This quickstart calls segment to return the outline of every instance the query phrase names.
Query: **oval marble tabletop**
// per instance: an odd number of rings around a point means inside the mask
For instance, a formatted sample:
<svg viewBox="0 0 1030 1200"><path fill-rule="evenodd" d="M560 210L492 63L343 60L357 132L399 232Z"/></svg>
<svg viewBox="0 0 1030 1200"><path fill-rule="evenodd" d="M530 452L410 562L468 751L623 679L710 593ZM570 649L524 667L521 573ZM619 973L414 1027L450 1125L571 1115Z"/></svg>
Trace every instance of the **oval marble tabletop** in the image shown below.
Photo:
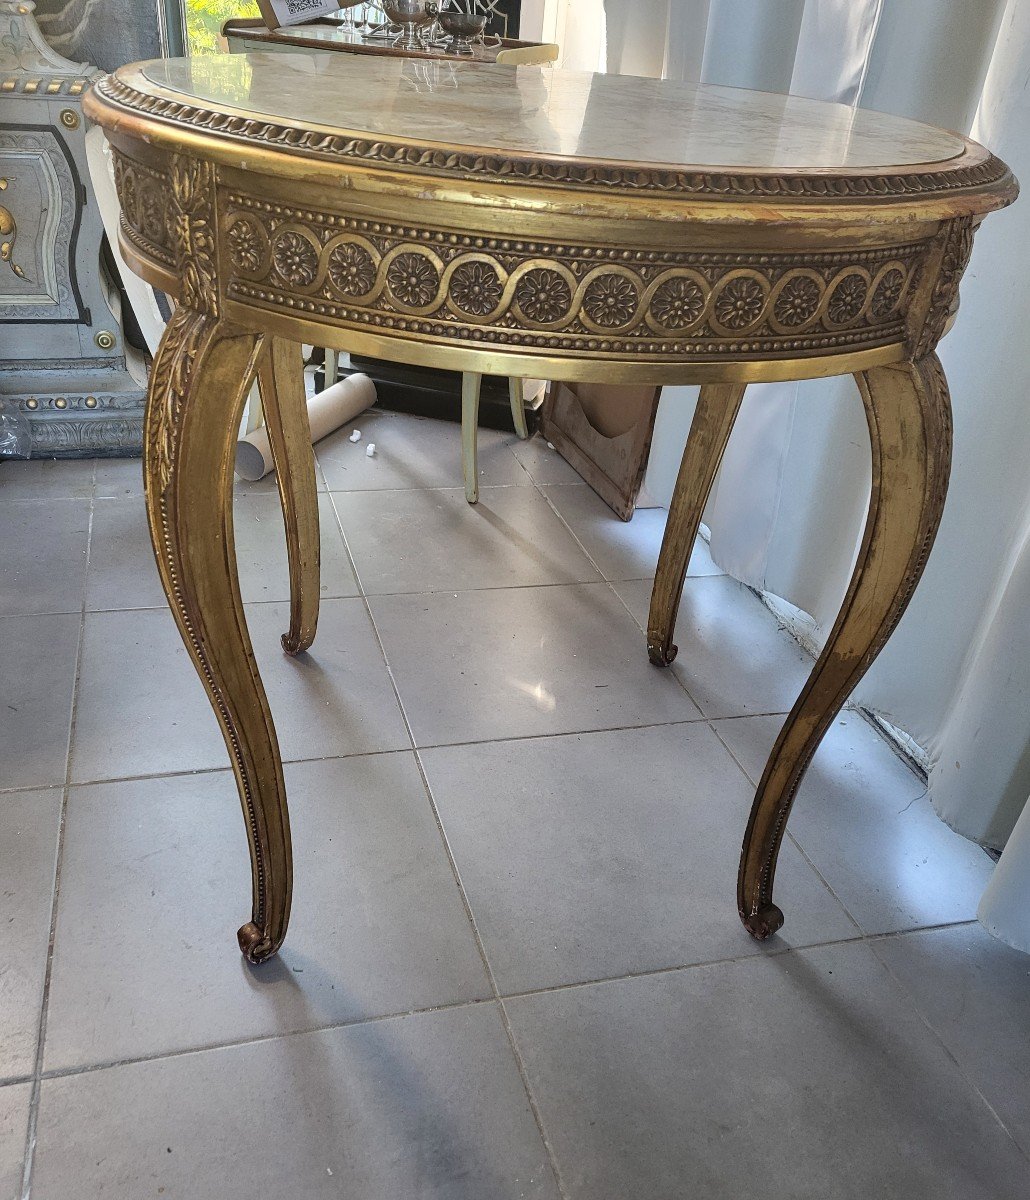
<svg viewBox="0 0 1030 1200"><path fill-rule="evenodd" d="M1005 165L967 138L903 118L805 98L731 88L545 68L446 63L430 76L409 60L310 53L288 55L265 53L156 61L124 69L97 85L100 95L122 106L236 142L270 145L300 155L440 173L509 178L523 182L701 194L776 194L794 198L907 196L994 184L1006 175Z"/></svg>

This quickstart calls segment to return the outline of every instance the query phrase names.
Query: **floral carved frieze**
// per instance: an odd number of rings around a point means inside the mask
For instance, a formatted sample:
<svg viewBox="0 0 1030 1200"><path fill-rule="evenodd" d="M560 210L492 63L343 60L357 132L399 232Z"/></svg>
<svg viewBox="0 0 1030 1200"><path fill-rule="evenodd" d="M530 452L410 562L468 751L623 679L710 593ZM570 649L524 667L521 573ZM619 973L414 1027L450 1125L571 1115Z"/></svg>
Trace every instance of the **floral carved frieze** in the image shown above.
<svg viewBox="0 0 1030 1200"><path fill-rule="evenodd" d="M122 233L134 247L146 255L169 267L174 265L173 231L170 226L170 181L166 174L153 170L114 151L113 158L115 183L120 205Z"/></svg>
<svg viewBox="0 0 1030 1200"><path fill-rule="evenodd" d="M216 171L212 164L181 155L171 156L169 173L154 170L116 151L113 155L115 182L121 210L120 226L123 237L142 257L152 259L179 278L179 298L193 310L216 314L218 301L215 246L215 193ZM255 263L259 262L256 245L252 249ZM245 257L245 248L236 251Z"/></svg>
<svg viewBox="0 0 1030 1200"><path fill-rule="evenodd" d="M481 342L588 352L653 354L790 353L873 345L901 339L909 290L926 243L838 252L720 254L604 248L499 239L291 208L235 193L221 194L225 292L232 299L338 319L343 324Z"/></svg>

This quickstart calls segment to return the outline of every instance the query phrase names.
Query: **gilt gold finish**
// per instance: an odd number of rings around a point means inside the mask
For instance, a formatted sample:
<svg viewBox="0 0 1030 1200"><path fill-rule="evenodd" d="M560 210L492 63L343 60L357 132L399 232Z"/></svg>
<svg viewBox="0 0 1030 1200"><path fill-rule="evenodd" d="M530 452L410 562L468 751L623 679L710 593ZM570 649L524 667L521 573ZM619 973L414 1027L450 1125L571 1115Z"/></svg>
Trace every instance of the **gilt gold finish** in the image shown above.
<svg viewBox="0 0 1030 1200"><path fill-rule="evenodd" d="M980 220L1014 200L1018 186L1003 163L972 141L889 117L743 92L555 72L455 66L453 88L416 97L432 139L406 126L404 60L313 58L300 73L281 54L129 66L97 83L84 105L113 142L122 253L138 273L179 300L153 366L147 415L144 469L151 531L166 594L222 728L243 802L253 865L253 908L238 940L252 962L273 955L285 934L292 892L289 829L279 747L243 617L232 538L231 447L246 394L259 379L286 522L292 594L287 653L304 651L314 638L318 600L318 514L297 347L300 342L462 371L466 496L476 501L475 422L482 373L511 376L513 415L521 413L521 378L701 386L656 573L647 640L652 662L669 664L682 581L705 502L749 382L855 374L871 431L873 485L866 532L840 616L769 758L744 839L738 891L740 918L755 937L769 936L783 921L772 894L776 858L793 798L824 732L889 636L920 578L940 520L950 463L950 406L935 347L955 318L959 285ZM652 159L631 162L624 147L645 144L656 126L709 152L705 160L676 160L652 141ZM681 122L653 119L683 109ZM579 125L556 128L574 110ZM474 97L463 119L463 88Z"/></svg>
<svg viewBox="0 0 1030 1200"><path fill-rule="evenodd" d="M284 517L291 592L291 628L282 638L283 650L292 655L308 650L314 639L317 625L320 591L320 540L315 468L303 381L303 362L299 344L272 338L258 370L258 383Z"/></svg>

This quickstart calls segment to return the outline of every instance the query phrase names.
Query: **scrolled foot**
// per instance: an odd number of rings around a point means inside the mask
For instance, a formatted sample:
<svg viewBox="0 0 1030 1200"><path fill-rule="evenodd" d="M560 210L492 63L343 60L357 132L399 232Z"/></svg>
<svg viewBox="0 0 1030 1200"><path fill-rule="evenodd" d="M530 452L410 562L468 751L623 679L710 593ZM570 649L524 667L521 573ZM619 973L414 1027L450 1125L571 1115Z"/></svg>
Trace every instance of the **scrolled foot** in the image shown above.
<svg viewBox="0 0 1030 1200"><path fill-rule="evenodd" d="M648 638L648 655L651 663L656 666L661 667L669 666L676 658L679 648L673 644L666 644L661 636L653 635Z"/></svg>
<svg viewBox="0 0 1030 1200"><path fill-rule="evenodd" d="M290 656L294 656L309 649L313 642L314 638L313 634L309 636L303 635L295 635L291 633L281 635L281 641L282 647L285 653Z"/></svg>
<svg viewBox="0 0 1030 1200"><path fill-rule="evenodd" d="M764 940L777 932L782 926L784 922L784 916L781 910L774 904L770 903L765 905L756 912L749 915L742 912L741 919L748 932L757 940Z"/></svg>
<svg viewBox="0 0 1030 1200"><path fill-rule="evenodd" d="M248 922L239 929L237 934L239 946L245 958L253 964L259 964L274 956L279 948L252 922Z"/></svg>

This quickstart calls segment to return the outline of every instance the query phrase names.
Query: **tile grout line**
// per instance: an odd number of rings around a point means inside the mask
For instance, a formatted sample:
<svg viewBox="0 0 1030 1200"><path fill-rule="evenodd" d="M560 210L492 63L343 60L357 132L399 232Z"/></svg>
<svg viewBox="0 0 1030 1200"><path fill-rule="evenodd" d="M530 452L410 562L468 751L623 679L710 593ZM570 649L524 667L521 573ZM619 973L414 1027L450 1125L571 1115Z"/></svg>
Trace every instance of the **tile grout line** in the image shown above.
<svg viewBox="0 0 1030 1200"><path fill-rule="evenodd" d="M690 963L674 964L616 976L605 976L507 992L495 996L431 1005L426 1007L345 1019L307 1028L264 1034L77 1066L50 1069L41 1073L43 1080L68 1078L123 1067L242 1047L388 1021L559 993L717 967L749 964L814 950L871 943L977 925L976 921L961 921L934 926L916 927L884 933L780 947L776 949ZM31 1081L31 1075L0 1081L1 1088Z"/></svg>
<svg viewBox="0 0 1030 1200"><path fill-rule="evenodd" d="M705 723L716 738L725 748L752 788L757 789L757 785L716 727L716 721L726 719L708 716L678 673L672 672L673 678L677 681L701 715L701 721L692 723ZM847 918L863 937L865 933L850 911L791 833L785 830L787 836L828 892L841 907ZM572 528L539 485L535 485L584 552L595 568L600 569ZM612 581L606 582L634 623L646 639L646 632ZM781 715L750 713L745 717L755 717L761 715Z"/></svg>
<svg viewBox="0 0 1030 1200"><path fill-rule="evenodd" d="M314 1026L212 1042L99 1062L50 1069L44 1072L42 1078L46 1080L68 1079L126 1067L155 1063L228 1050L237 1050L288 1039L345 1030L397 1020L492 1005L495 1001L493 997L436 1004L426 1007L349 1018Z"/></svg>
<svg viewBox="0 0 1030 1200"><path fill-rule="evenodd" d="M593 580L573 580L499 584L480 587L439 587L413 591L390 591L364 593L371 599L444 595L458 595L500 591L509 591L575 587L607 587L614 589L615 583L653 582L650 577L610 580L603 577ZM126 613L166 611L168 602L113 607L86 608L89 615L105 615ZM79 609L51 610L0 614L5 617L46 617L78 614ZM245 608L278 604L285 605L291 603L288 595L277 598L244 600ZM360 599L360 594L321 594L321 601ZM702 578L717 578L717 576L706 576ZM626 607L620 596L620 602Z"/></svg>
<svg viewBox="0 0 1030 1200"><path fill-rule="evenodd" d="M514 1061L561 1200L568 1200L568 1194L565 1188L553 1149L544 1127L541 1114L531 1088L525 1066L517 1047L507 1014L502 1003L495 977L448 839L425 770L406 709L379 630L359 576L338 509L333 501L332 506L338 529L354 574L399 707L422 783L465 913L478 952L492 993L492 1001L496 1003Z"/></svg>
<svg viewBox="0 0 1030 1200"><path fill-rule="evenodd" d="M494 1000L497 1004L500 1017L531 1112L545 1150L558 1191L563 1200L567 1200L568 1193L563 1181L554 1150L545 1128L542 1115L531 1086L527 1068L518 1047L508 1013L507 1013L485 945L477 923L450 843L418 749L414 748L415 759L430 807L481 959Z"/></svg>
<svg viewBox="0 0 1030 1200"><path fill-rule="evenodd" d="M37 1031L37 1041L30 1098L21 1184L21 1200L30 1200L37 1139L46 1032L52 979L61 876L71 772L71 762L83 652L86 609L86 592L90 566L95 498L97 464L95 459L92 468L84 568L82 578L82 599L69 715L64 786L62 791L55 858L47 952Z"/></svg>
<svg viewBox="0 0 1030 1200"><path fill-rule="evenodd" d="M800 950L804 950L824 946L851 944L856 944L862 941L880 941L890 937L896 937L908 934L931 931L936 929L960 927L975 924L975 922L967 921L951 922L936 926L916 926L909 930L901 930L878 934L866 935L859 930L859 936L851 938L843 938L825 942L796 947L785 947L764 955L760 953L753 953L736 957L692 964L687 964L613 977L594 980L579 981L575 983L546 988L534 989L524 992L517 992L502 996L496 985L490 965L480 938L473 914L463 887L457 867L450 849L447 837L425 772L421 757L420 749L424 750L431 747L418 747L415 742L410 724L397 684L387 658L384 646L369 605L368 598L361 583L342 525L339 512L332 500L332 492L328 493L332 506L338 529L343 539L345 550L348 556L355 579L360 592L360 598L364 603L381 651L407 730L410 743L410 751L414 754L430 804L433 810L441 837L448 855L464 906L480 951L489 980L494 993L491 999L464 1001L449 1005L439 1005L421 1010L412 1010L412 1013L400 1013L360 1019L356 1021L350 1021L322 1027L324 1029L330 1029L369 1022L405 1016L425 1012L432 1012L441 1009L458 1007L473 1006L486 1003L497 1002L512 1048L531 1106L537 1119L537 1124L549 1155L551 1154L551 1149L547 1142L542 1125L537 1114L533 1098L530 1092L528 1081L524 1073L524 1066L514 1038L505 1006L505 1001L509 999L540 994L580 987L591 986L635 978L645 977L656 974L693 969L695 967L711 966L750 961L760 961L765 957L777 957ZM59 1071L43 1072L42 1068L46 1025L46 1011L49 1000L49 992L52 966L58 897L60 885L60 871L63 846L65 817L67 807L69 790L71 786L71 746L77 708L79 676L81 668L81 661L86 611L84 599L80 612L80 621L79 638L76 656L76 665L70 716L69 735L66 757L66 776L64 785L52 785L46 790L51 790L61 786L63 791L55 869L55 875L52 899L50 939L43 993L43 1006L40 1016L40 1030L37 1045L37 1060L36 1069L33 1075L22 1078L4 1080L0 1081L0 1086L6 1086L13 1083L32 1081L33 1085L33 1093L30 1111L30 1120L33 1126L30 1139L27 1139L26 1153L27 1157L24 1170L24 1197L28 1198L31 1179L31 1165L30 1156L34 1154L35 1144L34 1128L38 1110L40 1080L59 1077L68 1074L83 1073L75 1070L63 1072ZM715 726L716 721L723 718L710 718L701 713L700 717L694 721L682 720L654 723L658 725L694 725L702 723L708 724L719 741L727 750L738 767L751 783L750 777L729 746L719 733ZM529 735L525 738L512 738L480 739L476 742L454 743L439 743L443 746L460 745L475 745L482 741L502 741L525 740L532 738L569 736L577 736L577 731L569 731L556 734L549 733ZM217 1049L232 1046L249 1044L253 1041L275 1040L280 1037L291 1035L287 1034L275 1034L260 1038L240 1042L220 1043L207 1047L192 1047L188 1050L180 1053L191 1053L211 1049ZM561 515L543 492L542 487L533 480L533 485L541 494L568 530L591 563L595 565L592 558ZM972 1081L967 1080L976 1093L1011 1139L1012 1136L991 1105ZM96 499L95 493L91 498L89 532L87 538L87 574L89 567L94 507ZM831 893L835 895L812 862L791 835L791 840ZM629 612L628 606L619 594L614 585L613 581L606 579L602 574L602 579L617 596L625 609ZM119 1062L113 1062L84 1068L83 1071L100 1070L124 1064ZM226 770L223 766L199 771L181 772L174 774L187 775ZM335 755L316 759L290 760L299 762L310 761L327 761L333 758L351 757L355 755ZM894 981L903 992L910 1003L915 1004L886 964L882 964L888 971ZM943 1042L930 1023L920 1012L919 1017L938 1041ZM629 729L646 729L654 726L626 726L624 727L613 727L613 730L622 728ZM578 731L578 734L602 733L608 730L591 730ZM374 754L389 753L405 753L409 751L402 750L400 751L377 751L369 752ZM678 681L692 701L694 701L688 689L677 676ZM319 1031L315 1030L301 1030L293 1031L294 1034L300 1034ZM125 1064L138 1061L153 1061L150 1059L123 1060ZM12 792L40 789L20 788L18 789L7 789ZM845 911L857 928L857 923L843 904ZM957 1062L945 1045L944 1049L953 1062ZM567 586L552 584L542 584L540 585L520 585L523 586ZM139 776L134 778L160 778L164 776ZM566 1194L559 1179L558 1182L562 1196ZM96 465L94 464L93 474L94 482L94 494L95 490ZM639 623L630 611L630 614L636 626L640 628ZM523 470L530 474L527 468L519 460ZM252 603L274 603L270 601L258 601ZM413 490L444 490L442 489L409 489ZM154 1058L168 1057L171 1055L158 1055ZM552 1167L557 1175L556 1165L552 1162ZM749 717L756 716L761 714L745 714ZM495 590L493 589L465 589L469 590ZM401 593L418 595L425 593ZM89 781L94 783L111 781ZM448 592L453 589L441 589ZM964 1071L962 1078L966 1078ZM324 599L333 599L328 596ZM317 468L321 470L320 463ZM125 611L123 610L110 610L114 611ZM1021 1146L1019 1151L1023 1153Z"/></svg>
<svg viewBox="0 0 1030 1200"><path fill-rule="evenodd" d="M870 950L876 960L892 981L903 999L955 1067L972 1092L976 1095L1024 1160L1030 1163L1030 1155L965 1068L929 1019L924 1014L921 1007L913 994L900 980L887 962L877 951L874 942L885 939L870 939ZM979 922L967 922L966 924L976 924Z"/></svg>
<svg viewBox="0 0 1030 1200"><path fill-rule="evenodd" d="M618 732L630 732L684 725L697 726L709 723L718 738L720 734L713 727L721 721L747 719L771 716L784 717L783 712L754 712L745 716L678 718L666 721L655 721L639 725L594 726L547 732L534 732L454 742L430 742L416 745L417 750L453 749L470 746L496 744L518 741L535 741L563 737L581 737ZM132 775L69 780L69 786L75 788L167 778L181 778L231 771L230 765L215 765L175 771L170 770ZM376 749L282 759L284 766L315 762L325 762L408 752L412 747L400 747L392 749ZM0 789L0 797L28 792L57 790L64 787L65 783L47 784L40 783ZM361 597L350 597L356 601ZM745 770L744 775L751 781Z"/></svg>
<svg viewBox="0 0 1030 1200"><path fill-rule="evenodd" d="M645 654L647 631L641 625L616 587L615 583L636 582L632 580L623 580L613 581L608 579L585 545L540 485L534 479L534 485L559 519L612 593L633 622L641 632L644 638ZM706 721L710 720L679 674L666 669L701 715ZM648 577L652 583L653 588L653 577ZM689 559L688 561L688 579L689 577Z"/></svg>

